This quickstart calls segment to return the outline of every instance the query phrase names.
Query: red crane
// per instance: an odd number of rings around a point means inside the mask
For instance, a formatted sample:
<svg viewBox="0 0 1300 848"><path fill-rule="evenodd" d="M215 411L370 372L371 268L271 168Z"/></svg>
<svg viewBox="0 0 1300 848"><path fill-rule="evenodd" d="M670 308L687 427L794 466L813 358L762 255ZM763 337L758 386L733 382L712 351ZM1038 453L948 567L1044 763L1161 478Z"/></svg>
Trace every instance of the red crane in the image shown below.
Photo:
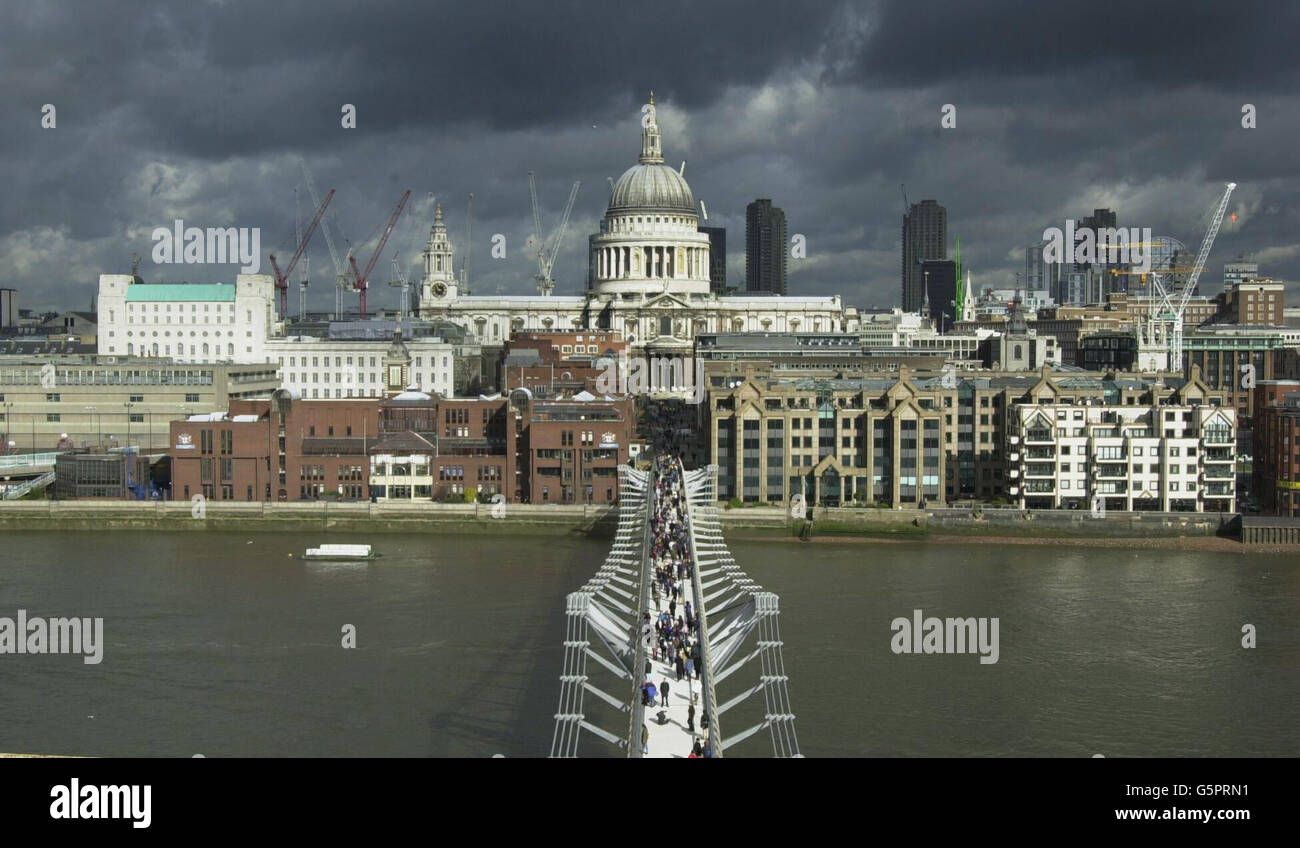
<svg viewBox="0 0 1300 848"><path fill-rule="evenodd" d="M359 314L363 320L367 314L366 294L369 276L380 256L412 192L409 188L402 196L389 219L374 254L365 268L364 272L360 271L354 255L349 257L354 276L354 288L359 294Z"/></svg>
<svg viewBox="0 0 1300 848"><path fill-rule="evenodd" d="M331 189L320 204L310 225L305 232L301 242L286 269L282 273L277 263L275 253L270 254L270 261L273 269L276 287L279 291L280 297L280 313L282 317L287 317L287 294L288 288L287 281L297 263L301 257L336 190Z"/></svg>

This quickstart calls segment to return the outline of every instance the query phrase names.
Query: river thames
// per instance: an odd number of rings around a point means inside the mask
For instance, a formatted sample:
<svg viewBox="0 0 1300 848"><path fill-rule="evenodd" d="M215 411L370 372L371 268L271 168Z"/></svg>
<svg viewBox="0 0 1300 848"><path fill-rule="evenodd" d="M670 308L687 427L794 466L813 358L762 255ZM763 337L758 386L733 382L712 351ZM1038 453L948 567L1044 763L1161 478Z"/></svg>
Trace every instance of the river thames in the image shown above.
<svg viewBox="0 0 1300 848"><path fill-rule="evenodd" d="M550 751L564 636L564 598L600 567L609 541L576 537L389 535L178 533L120 531L108 533L7 532L0 553L0 615L103 617L103 662L91 666L75 655L0 654L0 748L2 752L110 756L544 756ZM802 543L782 541L731 541L738 564L781 599L781 629L799 740L807 756L1300 756L1300 558L1295 555L924 543ZM894 654L891 621L919 609L927 616L996 617L1000 623L999 661L983 665L976 654ZM325 565L301 561L303 550L324 541L370 542L383 557L365 564ZM770 753L760 735L727 752L730 757ZM1242 648L1242 627L1256 628L1258 647ZM355 626L356 649L342 648L344 625Z"/></svg>

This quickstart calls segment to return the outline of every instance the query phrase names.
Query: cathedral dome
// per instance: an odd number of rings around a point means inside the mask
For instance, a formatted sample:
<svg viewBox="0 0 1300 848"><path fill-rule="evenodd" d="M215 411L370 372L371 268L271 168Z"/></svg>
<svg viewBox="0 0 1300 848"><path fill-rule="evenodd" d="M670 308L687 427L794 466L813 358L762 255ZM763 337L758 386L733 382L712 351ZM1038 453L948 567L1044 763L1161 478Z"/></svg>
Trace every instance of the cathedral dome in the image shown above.
<svg viewBox="0 0 1300 848"><path fill-rule="evenodd" d="M695 215L695 205L692 191L684 178L674 169L662 163L641 163L631 167L619 178L614 187L608 207L609 214L634 214L638 212L667 213Z"/></svg>
<svg viewBox="0 0 1300 848"><path fill-rule="evenodd" d="M695 215L695 207L693 195L688 184L679 172L665 164L662 149L662 137L658 127L652 92L650 102L644 109L643 143L639 163L626 170L614 185L606 216L633 214L640 212Z"/></svg>

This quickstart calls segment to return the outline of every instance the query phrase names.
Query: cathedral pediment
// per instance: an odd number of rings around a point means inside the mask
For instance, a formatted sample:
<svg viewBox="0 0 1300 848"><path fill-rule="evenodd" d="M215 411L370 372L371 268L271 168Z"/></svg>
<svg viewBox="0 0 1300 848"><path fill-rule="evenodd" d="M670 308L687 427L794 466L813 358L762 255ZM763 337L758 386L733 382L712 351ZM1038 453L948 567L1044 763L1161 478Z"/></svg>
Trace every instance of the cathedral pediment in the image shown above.
<svg viewBox="0 0 1300 848"><path fill-rule="evenodd" d="M671 293L664 293L648 299L642 308L648 309L665 310L690 309L692 308L690 303Z"/></svg>

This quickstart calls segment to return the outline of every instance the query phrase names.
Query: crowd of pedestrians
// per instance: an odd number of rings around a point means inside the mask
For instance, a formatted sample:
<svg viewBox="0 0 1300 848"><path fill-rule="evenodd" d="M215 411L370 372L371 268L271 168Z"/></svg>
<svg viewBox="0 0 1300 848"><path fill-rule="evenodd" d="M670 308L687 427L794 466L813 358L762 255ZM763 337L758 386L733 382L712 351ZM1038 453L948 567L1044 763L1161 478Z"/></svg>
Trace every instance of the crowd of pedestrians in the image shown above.
<svg viewBox="0 0 1300 848"><path fill-rule="evenodd" d="M669 707L671 693L689 701L685 724L687 739L693 741L688 757L711 757L707 717L701 714L698 732L696 726L698 694L695 685L702 673L699 651L699 622L689 594L694 566L686 521L687 502L679 464L673 457L660 455L654 462L652 473L654 482L655 508L651 518L650 556L653 572L651 607L643 613L642 633L648 652L642 700L647 707ZM654 685L653 662L663 665L659 686ZM643 745L648 745L648 730L643 736ZM666 713L660 712L661 723L666 723Z"/></svg>

